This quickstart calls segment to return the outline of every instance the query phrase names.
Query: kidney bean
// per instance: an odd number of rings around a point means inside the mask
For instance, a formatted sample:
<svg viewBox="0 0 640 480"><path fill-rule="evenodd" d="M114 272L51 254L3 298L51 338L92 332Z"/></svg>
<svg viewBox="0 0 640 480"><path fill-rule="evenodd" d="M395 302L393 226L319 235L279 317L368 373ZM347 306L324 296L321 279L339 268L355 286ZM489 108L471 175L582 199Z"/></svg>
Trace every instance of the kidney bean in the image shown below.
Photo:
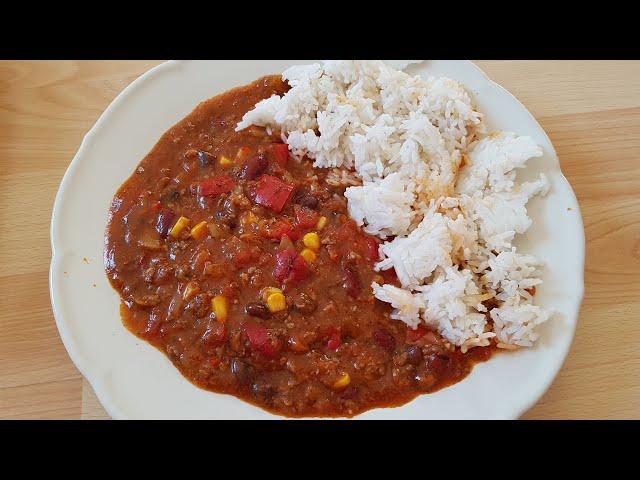
<svg viewBox="0 0 640 480"><path fill-rule="evenodd" d="M271 314L267 306L261 303L256 302L252 302L245 306L245 311L248 315L264 319L270 318Z"/></svg>
<svg viewBox="0 0 640 480"><path fill-rule="evenodd" d="M380 346L389 351L393 351L395 348L395 339L390 333L383 329L376 329L373 333L373 337L376 343Z"/></svg>
<svg viewBox="0 0 640 480"><path fill-rule="evenodd" d="M297 204L301 206L306 207L310 209L316 209L319 202L317 198L309 193L303 190L297 191L293 200L293 203Z"/></svg>
<svg viewBox="0 0 640 480"><path fill-rule="evenodd" d="M247 385L251 383L254 375L254 370L252 366L242 360L238 358L232 358L230 364L232 374L236 377L237 381L242 385Z"/></svg>
<svg viewBox="0 0 640 480"><path fill-rule="evenodd" d="M156 225L156 229L162 238L166 238L171 227L176 214L170 209L162 209L159 214L157 220Z"/></svg>
<svg viewBox="0 0 640 480"><path fill-rule="evenodd" d="M204 167L211 164L214 160L215 159L214 155L211 154L207 152L199 150L197 153L199 163L201 167Z"/></svg>
<svg viewBox="0 0 640 480"><path fill-rule="evenodd" d="M264 155L258 155L250 158L246 161L241 169L239 174L239 178L247 180L252 180L256 178L266 171L268 165L268 161Z"/></svg>
<svg viewBox="0 0 640 480"><path fill-rule="evenodd" d="M357 274L353 269L349 267L344 268L343 286L349 296L353 298L357 298L360 294L361 290L361 286L360 281Z"/></svg>

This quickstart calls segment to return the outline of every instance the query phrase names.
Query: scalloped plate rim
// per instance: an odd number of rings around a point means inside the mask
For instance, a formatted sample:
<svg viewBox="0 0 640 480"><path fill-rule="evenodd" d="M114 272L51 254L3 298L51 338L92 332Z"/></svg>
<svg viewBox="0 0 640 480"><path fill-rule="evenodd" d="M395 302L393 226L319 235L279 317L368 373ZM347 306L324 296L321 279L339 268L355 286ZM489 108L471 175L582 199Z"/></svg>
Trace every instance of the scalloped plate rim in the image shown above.
<svg viewBox="0 0 640 480"><path fill-rule="evenodd" d="M130 417L112 401L112 394L105 385L104 372L98 371L81 355L60 311L59 301L62 301L58 287L58 282L62 277L59 264L60 254L63 249L59 242L57 221L62 215L61 210L64 198L68 188L71 176L78 166L83 156L100 130L113 114L125 104L126 100L149 82L173 68L180 68L189 62L172 60L160 64L152 68L137 78L119 93L99 117L91 129L87 132L63 177L56 195L52 212L50 231L52 255L49 273L50 295L55 321L64 345L71 359L83 376L89 382L100 402L110 416L116 420ZM555 369L545 382L541 382L535 392L531 394L530 400L519 405L514 405L509 411L505 411L501 417L507 419L517 418L534 405L549 387L561 368L568 354L574 336L581 305L584 295L584 229L577 199L568 181L562 172L556 152L549 138L535 118L521 102L503 87L490 79L482 69L470 61L464 61L472 66L482 76L488 87L500 89L502 93L511 97L525 111L546 137L552 149L551 153L556 163L562 179L572 196L582 232L582 243L576 247L581 258L580 283L575 302L575 317L572 322L571 340L567 344ZM275 418L284 418L276 415L269 415Z"/></svg>

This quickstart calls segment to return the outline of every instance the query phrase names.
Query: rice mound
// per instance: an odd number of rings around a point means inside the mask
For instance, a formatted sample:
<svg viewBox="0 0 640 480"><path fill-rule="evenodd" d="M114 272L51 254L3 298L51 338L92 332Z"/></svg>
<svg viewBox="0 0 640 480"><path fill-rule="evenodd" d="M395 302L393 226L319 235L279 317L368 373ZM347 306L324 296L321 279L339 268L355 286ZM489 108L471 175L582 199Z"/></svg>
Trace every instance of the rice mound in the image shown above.
<svg viewBox="0 0 640 480"><path fill-rule="evenodd" d="M546 194L550 185L544 175L534 182L516 183L516 171L543 152L531 138L508 132L486 133L482 114L475 109L463 85L449 78L422 78L399 71L382 61L326 61L321 64L289 67L282 76L292 88L281 97L275 95L258 103L236 126L239 131L253 124L281 130L293 156L312 158L316 168L332 168L331 180L351 185L344 191L351 217L368 233L386 241L379 248L381 260L375 267L378 271L394 268L402 286L371 284L375 297L393 306L392 317L414 328L423 322L464 351L475 346L487 346L492 340L502 348L530 347L538 337L536 327L549 319L550 313L533 304L532 289L540 284L541 264L534 256L517 252L513 242L516 235L525 233L532 223L525 206L532 196Z"/></svg>

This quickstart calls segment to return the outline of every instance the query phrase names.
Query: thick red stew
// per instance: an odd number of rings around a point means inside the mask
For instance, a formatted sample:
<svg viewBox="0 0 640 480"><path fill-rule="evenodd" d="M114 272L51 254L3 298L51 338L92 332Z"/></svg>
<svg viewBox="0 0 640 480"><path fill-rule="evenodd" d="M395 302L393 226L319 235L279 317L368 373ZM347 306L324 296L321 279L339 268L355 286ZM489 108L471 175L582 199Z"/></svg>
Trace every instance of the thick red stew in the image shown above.
<svg viewBox="0 0 640 480"><path fill-rule="evenodd" d="M273 412L288 416L351 416L374 407L401 405L422 393L428 393L465 378L475 362L489 358L490 348L476 348L465 354L453 349L437 334L423 327L413 330L390 318L390 307L372 297L371 282L397 282L392 272L376 273L373 268L377 255L378 240L363 233L348 216L343 187L330 179L327 171L313 168L310 161L291 158L278 133L255 127L237 133L234 128L242 115L262 99L289 89L278 77L266 77L247 86L238 88L202 103L193 112L165 134L118 191L112 203L105 241L105 265L110 281L122 297L122 319L128 330L163 351L188 380L207 390L231 394Z"/></svg>

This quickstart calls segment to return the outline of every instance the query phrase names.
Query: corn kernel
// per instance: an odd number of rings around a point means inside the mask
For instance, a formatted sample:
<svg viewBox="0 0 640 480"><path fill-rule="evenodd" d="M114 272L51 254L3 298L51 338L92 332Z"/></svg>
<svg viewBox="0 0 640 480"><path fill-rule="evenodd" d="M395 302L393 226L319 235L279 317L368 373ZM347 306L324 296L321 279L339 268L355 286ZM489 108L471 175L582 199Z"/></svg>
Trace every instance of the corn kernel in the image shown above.
<svg viewBox="0 0 640 480"><path fill-rule="evenodd" d="M267 299L267 305L270 312L275 313L285 310L287 306L286 304L286 300L284 296L281 292L276 292L269 295Z"/></svg>
<svg viewBox="0 0 640 480"><path fill-rule="evenodd" d="M265 287L262 291L261 293L262 299L266 302L269 296L275 293L280 293L281 295L282 291L278 288L274 287Z"/></svg>
<svg viewBox="0 0 640 480"><path fill-rule="evenodd" d="M230 167L233 163L233 161L227 157L223 155L221 155L219 159L219 162L220 166L225 168Z"/></svg>
<svg viewBox="0 0 640 480"><path fill-rule="evenodd" d="M186 301L190 300L191 298L200 292L200 288L198 283L196 282L188 282L183 293L183 299Z"/></svg>
<svg viewBox="0 0 640 480"><path fill-rule="evenodd" d="M351 380L350 376L348 373L344 373L332 386L332 388L336 390L340 390L345 388L350 384Z"/></svg>
<svg viewBox="0 0 640 480"><path fill-rule="evenodd" d="M320 250L320 240L319 235L315 232L311 232L303 235L303 244L310 249L316 252Z"/></svg>
<svg viewBox="0 0 640 480"><path fill-rule="evenodd" d="M194 239L198 240L204 237L208 232L207 226L207 222L206 221L202 221L192 228L190 234Z"/></svg>
<svg viewBox="0 0 640 480"><path fill-rule="evenodd" d="M228 303L226 297L221 295L217 295L212 300L212 309L216 316L217 321L222 322L226 321L228 317Z"/></svg>
<svg viewBox="0 0 640 480"><path fill-rule="evenodd" d="M327 223L327 219L325 216L321 216L318 220L316 225L316 229L318 230L322 230L326 224Z"/></svg>
<svg viewBox="0 0 640 480"><path fill-rule="evenodd" d="M315 252L310 249L306 248L302 250L300 254L308 264L312 263L316 260L317 256Z"/></svg>
<svg viewBox="0 0 640 480"><path fill-rule="evenodd" d="M176 237L186 228L190 221L187 217L181 216L176 222L170 231L170 235L174 237Z"/></svg>

